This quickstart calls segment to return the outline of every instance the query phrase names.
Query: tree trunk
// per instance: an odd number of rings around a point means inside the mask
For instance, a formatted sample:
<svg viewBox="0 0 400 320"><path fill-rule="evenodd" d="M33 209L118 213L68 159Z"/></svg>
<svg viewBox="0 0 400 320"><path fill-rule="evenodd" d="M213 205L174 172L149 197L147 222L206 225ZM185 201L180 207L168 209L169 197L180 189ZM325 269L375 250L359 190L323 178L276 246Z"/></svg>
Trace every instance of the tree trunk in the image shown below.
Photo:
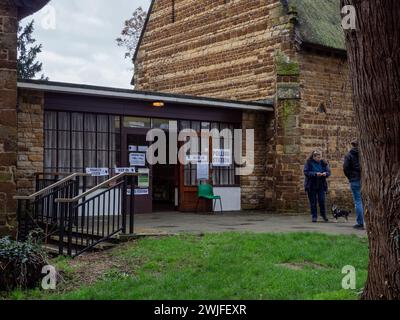
<svg viewBox="0 0 400 320"><path fill-rule="evenodd" d="M366 217L366 221L369 240L369 261L368 278L362 297L364 299L400 299L400 0L342 0L342 5L352 5L356 8L357 20L356 30L346 30L346 38L351 79L354 93L354 106L359 135L362 169L362 188Z"/></svg>

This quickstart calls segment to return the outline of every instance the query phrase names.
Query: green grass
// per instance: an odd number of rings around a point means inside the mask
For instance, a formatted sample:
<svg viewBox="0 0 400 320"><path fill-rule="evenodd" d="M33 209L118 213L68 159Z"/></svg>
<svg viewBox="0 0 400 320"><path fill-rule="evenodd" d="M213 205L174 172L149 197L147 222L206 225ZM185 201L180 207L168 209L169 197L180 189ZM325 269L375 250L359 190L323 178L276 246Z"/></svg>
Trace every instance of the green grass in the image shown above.
<svg viewBox="0 0 400 320"><path fill-rule="evenodd" d="M159 299L254 299L357 299L357 294L364 285L367 274L368 249L366 239L353 236L332 236L313 233L275 234L231 233L207 234L202 237L186 235L163 238L149 238L122 245L111 252L110 259L122 262L127 273L115 268L110 268L92 285L82 284L70 291L50 294L37 290L25 292L15 291L8 298L17 299ZM357 271L357 289L348 291L341 288L341 283L344 276L341 272L345 265L353 265ZM69 260L57 260L57 265L68 273L68 278L73 278L74 268L69 267ZM286 264L301 264L296 270L287 267Z"/></svg>

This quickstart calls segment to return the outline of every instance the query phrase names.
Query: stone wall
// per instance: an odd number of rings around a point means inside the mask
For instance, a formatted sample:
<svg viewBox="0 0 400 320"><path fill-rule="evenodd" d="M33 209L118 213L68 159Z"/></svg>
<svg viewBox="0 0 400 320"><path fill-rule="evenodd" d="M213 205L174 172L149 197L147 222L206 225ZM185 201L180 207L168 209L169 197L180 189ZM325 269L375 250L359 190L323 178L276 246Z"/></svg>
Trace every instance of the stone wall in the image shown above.
<svg viewBox="0 0 400 320"><path fill-rule="evenodd" d="M2 0L0 4L0 237L6 234L12 234L15 226L16 202L12 199L16 192L16 184L17 146L17 112L16 108L17 102L17 85L16 62L17 55L16 51L17 45L17 9L8 0L4 1Z"/></svg>
<svg viewBox="0 0 400 320"><path fill-rule="evenodd" d="M244 175L240 177L241 190L242 200L241 198L242 209L247 210L266 209L266 195L272 194L273 191L270 184L268 183L272 176L268 176L267 172L269 163L268 160L269 149L272 145L268 143L273 136L273 132L272 128L273 124L273 114L269 114L258 112L243 112L242 128L243 130L243 140L242 144L243 148L243 153L246 153L246 148L245 129L254 129L254 153L250 156L254 157L254 170L252 174L248 175Z"/></svg>
<svg viewBox="0 0 400 320"><path fill-rule="evenodd" d="M300 51L292 55L292 61L288 56L284 56L285 63L277 63L276 135L276 149L274 165L274 208L278 211L297 213L309 212L308 198L304 190L304 182L303 167L306 160L314 150L321 150L324 158L330 163L332 175L329 180L328 209L334 203L343 208L352 209L352 199L347 180L344 175L342 167L344 158L350 147L350 141L357 137L352 106L352 93L348 73L348 68L345 57L329 55L322 52L317 53Z"/></svg>
<svg viewBox="0 0 400 320"><path fill-rule="evenodd" d="M19 195L28 195L34 193L34 183L35 173L43 172L44 154L44 129L43 92L39 92L30 90L20 90L18 92L18 150L17 173L17 191Z"/></svg>
<svg viewBox="0 0 400 320"><path fill-rule="evenodd" d="M328 196L328 206L334 203L341 207L353 209L351 192L343 172L343 163L344 157L351 147L350 142L357 137L353 110L352 91L346 58L308 52L300 55L299 54L301 95L301 135L300 150L303 162L315 148L321 150L325 159L329 161L332 171L332 176L329 180L330 192ZM303 192L300 203L308 203Z"/></svg>
<svg viewBox="0 0 400 320"><path fill-rule="evenodd" d="M156 0L135 64L135 88L139 90L148 90L238 100L262 100L275 94L274 54L277 49L282 50L282 39L290 37L290 16L286 15L280 0L237 0L233 1L219 0L175 0L175 20L172 19L172 0Z"/></svg>

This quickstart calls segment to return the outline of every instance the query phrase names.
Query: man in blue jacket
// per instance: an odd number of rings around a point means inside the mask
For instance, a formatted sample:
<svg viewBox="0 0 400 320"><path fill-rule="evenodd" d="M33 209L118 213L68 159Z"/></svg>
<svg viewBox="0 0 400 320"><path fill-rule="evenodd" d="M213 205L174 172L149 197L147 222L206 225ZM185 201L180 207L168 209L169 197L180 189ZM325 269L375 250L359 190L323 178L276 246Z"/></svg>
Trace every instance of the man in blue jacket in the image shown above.
<svg viewBox="0 0 400 320"><path fill-rule="evenodd" d="M345 158L343 168L345 174L349 181L355 205L357 223L354 227L355 229L364 230L364 212L361 194L361 168L359 158L359 150L357 141L352 141L352 148Z"/></svg>

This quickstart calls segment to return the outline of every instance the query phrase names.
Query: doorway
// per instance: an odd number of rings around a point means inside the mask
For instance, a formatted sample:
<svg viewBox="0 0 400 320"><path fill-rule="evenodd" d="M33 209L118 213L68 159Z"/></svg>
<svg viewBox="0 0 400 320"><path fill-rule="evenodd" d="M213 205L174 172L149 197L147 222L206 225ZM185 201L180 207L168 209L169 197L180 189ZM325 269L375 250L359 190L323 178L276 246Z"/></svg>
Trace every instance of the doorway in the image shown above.
<svg viewBox="0 0 400 320"><path fill-rule="evenodd" d="M152 204L152 187L153 189L152 179L153 171L146 158L146 154L149 144L146 140L146 130L138 129L125 129L125 133L122 137L122 156L121 163L123 167L135 167L136 172L143 173L143 176L136 178L135 188L129 192L127 198L129 199L130 195L134 197L134 213L150 213L153 211Z"/></svg>
<svg viewBox="0 0 400 320"><path fill-rule="evenodd" d="M125 128L122 138L122 159L121 163L123 167L135 167L136 172L142 172L148 170L149 175L148 178L149 183L148 186L141 184L137 181L136 194L134 193L135 213L145 213L174 211L178 210L179 192L179 165L170 164L167 158L167 164L162 164L150 165L146 158L146 153L150 143L146 141L146 137L148 129L130 128ZM167 151L169 146L167 140Z"/></svg>
<svg viewBox="0 0 400 320"><path fill-rule="evenodd" d="M166 164L157 164L153 165L153 206L153 210L160 212L170 211L174 211L178 209L178 200L179 175L178 166L175 164L171 164L169 157L169 152L166 152ZM167 139L166 143L166 150L169 150L169 139Z"/></svg>
<svg viewBox="0 0 400 320"><path fill-rule="evenodd" d="M153 166L153 211L173 211L177 210L177 199L178 195L177 184L177 174L176 165L172 165L168 164L164 165L158 164Z"/></svg>

